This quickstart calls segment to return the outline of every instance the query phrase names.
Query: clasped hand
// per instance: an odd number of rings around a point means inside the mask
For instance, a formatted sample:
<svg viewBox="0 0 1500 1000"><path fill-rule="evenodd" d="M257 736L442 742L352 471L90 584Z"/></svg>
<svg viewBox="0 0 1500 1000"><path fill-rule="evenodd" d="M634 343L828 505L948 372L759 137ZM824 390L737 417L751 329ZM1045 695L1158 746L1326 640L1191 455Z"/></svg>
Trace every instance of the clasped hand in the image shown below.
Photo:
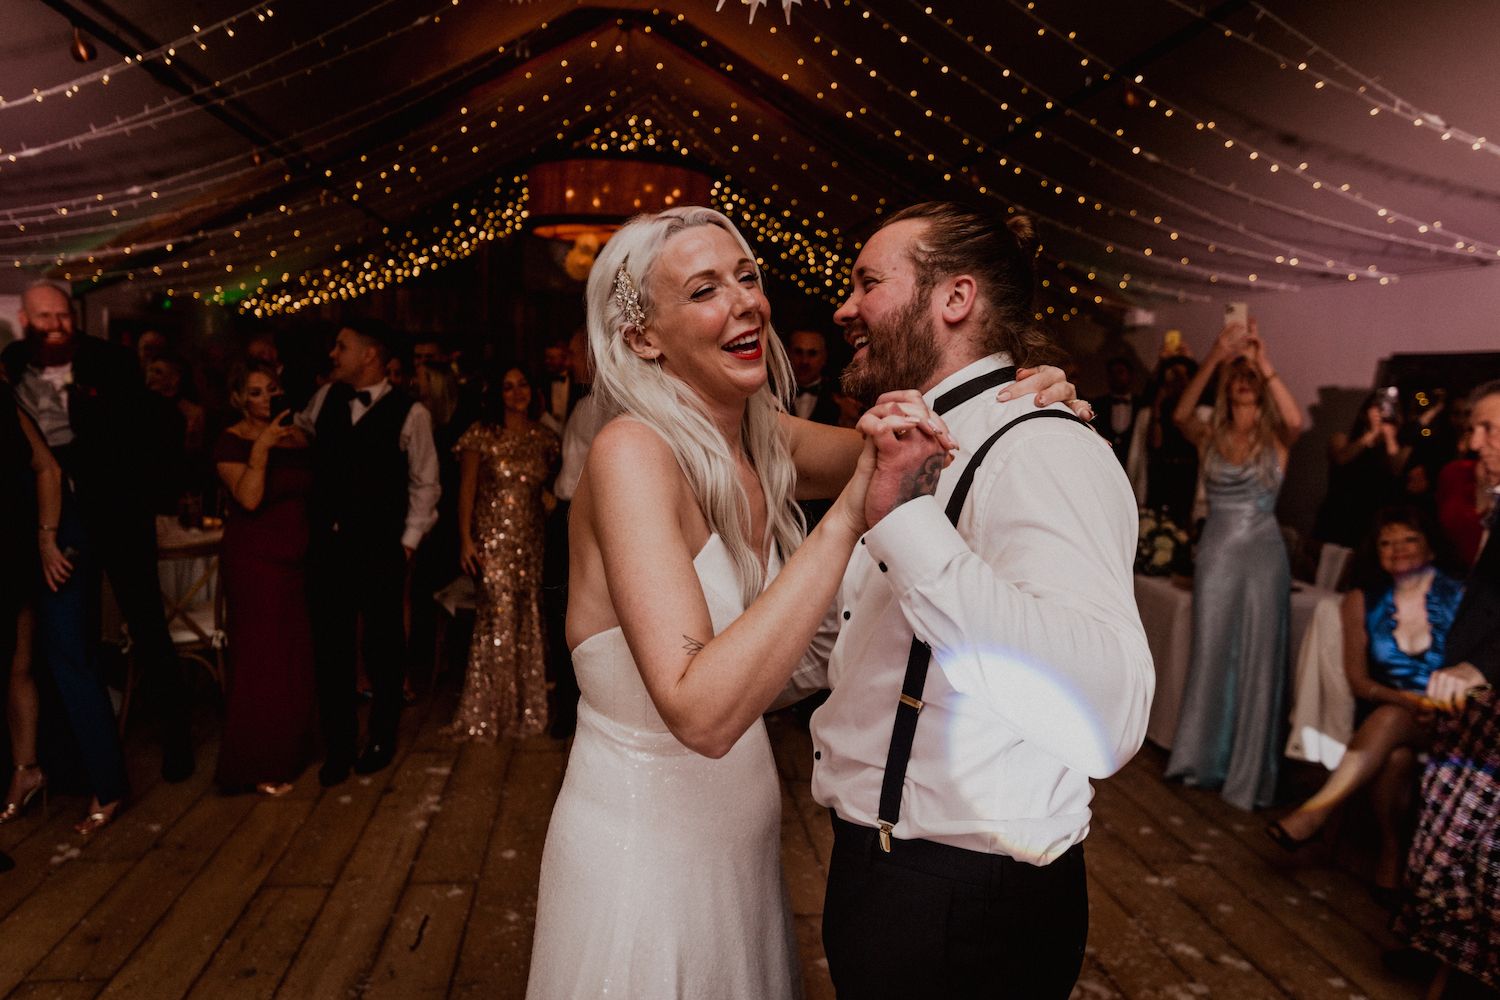
<svg viewBox="0 0 1500 1000"><path fill-rule="evenodd" d="M858 535L875 525L897 506L918 496L934 494L941 471L950 463L957 444L943 421L914 389L883 394L855 425L866 441L853 478L840 498L840 507Z"/></svg>

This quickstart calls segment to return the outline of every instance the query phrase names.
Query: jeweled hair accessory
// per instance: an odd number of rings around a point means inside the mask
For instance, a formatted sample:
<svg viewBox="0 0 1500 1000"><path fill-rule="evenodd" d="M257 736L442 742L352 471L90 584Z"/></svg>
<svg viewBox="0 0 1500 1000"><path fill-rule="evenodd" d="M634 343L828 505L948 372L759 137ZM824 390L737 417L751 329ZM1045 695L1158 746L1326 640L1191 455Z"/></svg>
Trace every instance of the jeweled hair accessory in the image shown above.
<svg viewBox="0 0 1500 1000"><path fill-rule="evenodd" d="M627 268L627 262L622 262L615 275L612 293L613 299L628 324L644 329L647 322L637 286Z"/></svg>

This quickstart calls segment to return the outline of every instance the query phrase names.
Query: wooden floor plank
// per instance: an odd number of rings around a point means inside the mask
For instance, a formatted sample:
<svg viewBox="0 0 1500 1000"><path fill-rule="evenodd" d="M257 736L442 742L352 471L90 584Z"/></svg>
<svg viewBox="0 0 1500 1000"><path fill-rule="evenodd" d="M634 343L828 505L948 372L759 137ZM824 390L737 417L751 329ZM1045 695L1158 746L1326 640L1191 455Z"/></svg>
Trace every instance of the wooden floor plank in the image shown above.
<svg viewBox="0 0 1500 1000"><path fill-rule="evenodd" d="M473 882L482 866L502 797L504 778L511 754L510 742L465 744L458 753L450 780L445 788L439 811L433 816L431 832L424 842L412 872L411 881L415 883L440 883Z"/></svg>
<svg viewBox="0 0 1500 1000"><path fill-rule="evenodd" d="M310 997L341 997L356 986L374 958L406 880L409 869L427 829L432 810L447 779L446 758L424 752L409 753L396 770L328 896L326 903L276 995L293 1000Z"/></svg>
<svg viewBox="0 0 1500 1000"><path fill-rule="evenodd" d="M1135 1000L1157 1000L1192 995L1195 989L1207 989L1159 947L1146 922L1131 915L1096 877L1091 876L1089 891L1090 930L1088 947L1094 978L1107 979L1110 985L1089 988L1079 995L1108 995L1111 989Z"/></svg>
<svg viewBox="0 0 1500 1000"><path fill-rule="evenodd" d="M1195 980L1207 986L1215 998L1238 998L1242 1000L1266 1000L1286 996L1278 987L1251 965L1237 947L1212 928L1177 893L1174 879L1154 873L1107 831L1100 831L1089 838L1087 851L1093 876L1133 918L1150 929L1153 942Z"/></svg>
<svg viewBox="0 0 1500 1000"><path fill-rule="evenodd" d="M78 860L65 865L49 877L0 923L0 997L14 989L128 871L134 863L125 861L90 861Z"/></svg>
<svg viewBox="0 0 1500 1000"><path fill-rule="evenodd" d="M224 798L211 787L213 736L200 741L200 770L187 782L167 786L154 772L160 760L144 728L132 732L128 757L133 794L120 820L88 844L70 831L86 804L79 796L59 796L49 812L0 831L21 867L0 878L0 994L19 998L190 997L194 1000L267 1000L272 997L521 997L530 958L539 867L547 824L566 765L567 745L543 737L488 746L452 743L440 731L452 714L458 677L454 677L402 717L398 759L389 770L324 791L309 768L285 799ZM1385 917L1369 897L1357 868L1317 850L1287 856L1262 835L1263 816L1236 811L1212 793L1161 781L1165 755L1149 747L1115 777L1099 784L1089 842L1091 934L1076 1000L1182 1000L1294 996L1308 1000L1402 1000L1421 995L1424 984L1396 979L1379 964ZM795 717L781 713L766 720L782 789L781 849L808 1000L833 997L820 942L822 892L833 839L826 811L810 798L811 743Z"/></svg>
<svg viewBox="0 0 1500 1000"><path fill-rule="evenodd" d="M10 993L5 995L5 1000L92 1000L102 988L104 984L98 981L85 981L59 982L45 982L25 983Z"/></svg>
<svg viewBox="0 0 1500 1000"><path fill-rule="evenodd" d="M350 779L321 793L310 815L266 880L272 886L331 886L342 869L382 795L385 784L373 777Z"/></svg>
<svg viewBox="0 0 1500 1000"><path fill-rule="evenodd" d="M180 894L169 911L100 996L109 1000L174 1000L185 995L242 912L311 809L311 803L305 799L260 801L212 858L205 873Z"/></svg>
<svg viewBox="0 0 1500 1000"><path fill-rule="evenodd" d="M438 1000L446 997L474 894L474 886L470 884L422 884L409 887L396 913L384 945L361 994L366 1000Z"/></svg>
<svg viewBox="0 0 1500 1000"><path fill-rule="evenodd" d="M28 978L40 980L111 978L174 902L182 894L222 842L230 835L255 804L249 797L205 796L158 842L48 956Z"/></svg>
<svg viewBox="0 0 1500 1000"><path fill-rule="evenodd" d="M523 995L529 966L537 887L546 830L567 762L561 746L517 751L507 772L499 814L479 882L454 977L451 996L464 1000Z"/></svg>
<svg viewBox="0 0 1500 1000"><path fill-rule="evenodd" d="M1225 881L1295 934L1304 943L1317 941L1316 950L1355 991L1378 1000L1399 1000L1411 996L1412 984L1388 972L1378 959L1388 917L1376 908L1362 887L1350 883L1348 874L1324 869L1300 870L1253 825L1252 818L1225 805L1223 811L1210 802L1218 797L1197 790L1174 788L1154 779L1148 762L1137 762L1108 783L1143 810L1159 818L1155 839L1179 843L1188 857L1208 858ZM1135 847L1143 840L1131 839L1127 829L1125 839Z"/></svg>
<svg viewBox="0 0 1500 1000"><path fill-rule="evenodd" d="M271 887L263 885L217 950L211 963L188 994L189 1000L270 1000L296 955L326 899L328 890L320 886Z"/></svg>

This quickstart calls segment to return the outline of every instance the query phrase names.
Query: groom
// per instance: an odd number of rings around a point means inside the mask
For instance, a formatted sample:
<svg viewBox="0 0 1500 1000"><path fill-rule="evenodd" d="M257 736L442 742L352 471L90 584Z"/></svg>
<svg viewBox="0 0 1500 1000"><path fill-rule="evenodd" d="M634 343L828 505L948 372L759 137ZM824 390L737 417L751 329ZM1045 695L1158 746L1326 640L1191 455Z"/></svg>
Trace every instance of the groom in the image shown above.
<svg viewBox="0 0 1500 1000"><path fill-rule="evenodd" d="M1033 250L1026 220L982 215L951 204L927 203L895 214L861 249L850 296L834 315L857 352L845 373L844 391L866 399L883 390L916 386L961 443L954 464L941 474L872 481L865 515L871 526L843 578L839 634L828 664L832 695L811 720L814 798L832 811L835 839L823 918L823 941L840 1000L912 996L1065 998L1078 976L1088 930L1083 844L1089 825L1090 778L1106 778L1131 758L1141 745L1155 679L1134 599L1132 569L1138 519L1130 486L1107 443L1058 407L1037 411L1029 398L997 403L995 394L1015 377L1011 364L1032 365L1056 358L1056 350L1032 324ZM968 494L951 522L944 509L969 473ZM978 458L975 453L1002 427L1025 416Z"/></svg>

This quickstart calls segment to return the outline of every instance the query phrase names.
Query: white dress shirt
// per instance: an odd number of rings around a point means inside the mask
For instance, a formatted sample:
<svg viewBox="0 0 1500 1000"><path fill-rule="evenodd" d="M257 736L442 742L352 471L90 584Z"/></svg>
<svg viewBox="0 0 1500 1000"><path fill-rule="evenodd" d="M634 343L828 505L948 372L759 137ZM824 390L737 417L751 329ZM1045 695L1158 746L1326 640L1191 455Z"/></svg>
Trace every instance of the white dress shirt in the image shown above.
<svg viewBox="0 0 1500 1000"><path fill-rule="evenodd" d="M593 440L605 422L606 417L595 395L589 394L576 403L567 421L562 436L560 471L554 483L554 495L564 501L571 501L576 491Z"/></svg>
<svg viewBox="0 0 1500 1000"><path fill-rule="evenodd" d="M439 480L439 463L433 438L431 416L422 403L414 401L403 423L399 438L399 447L407 455L408 471L408 503L404 529L401 540L403 546L414 550L438 519L436 507L441 491ZM314 437L317 420L332 383L319 388L305 407L295 418L296 425L310 438ZM356 424L392 387L387 379L365 388L371 395L368 406L356 398L349 401L351 424Z"/></svg>
<svg viewBox="0 0 1500 1000"><path fill-rule="evenodd" d="M999 439L978 471L956 531L943 508L975 450L1001 425L1035 409L1031 395L1000 405L988 389L943 416L961 448L953 465L942 474L936 496L913 499L890 512L857 546L844 577L837 611L840 632L827 667L832 696L812 717L814 798L851 822L875 828L887 752L913 631L934 649L894 837L924 839L1043 865L1055 859L1088 834L1092 778L1109 776L1133 756L1143 740L1154 683L1152 662L1134 599L1132 571L1138 518L1129 483L1107 442L1073 421L1046 419L1025 422ZM929 404L946 391L1009 362L1000 354L977 361L946 379L925 395Z"/></svg>

